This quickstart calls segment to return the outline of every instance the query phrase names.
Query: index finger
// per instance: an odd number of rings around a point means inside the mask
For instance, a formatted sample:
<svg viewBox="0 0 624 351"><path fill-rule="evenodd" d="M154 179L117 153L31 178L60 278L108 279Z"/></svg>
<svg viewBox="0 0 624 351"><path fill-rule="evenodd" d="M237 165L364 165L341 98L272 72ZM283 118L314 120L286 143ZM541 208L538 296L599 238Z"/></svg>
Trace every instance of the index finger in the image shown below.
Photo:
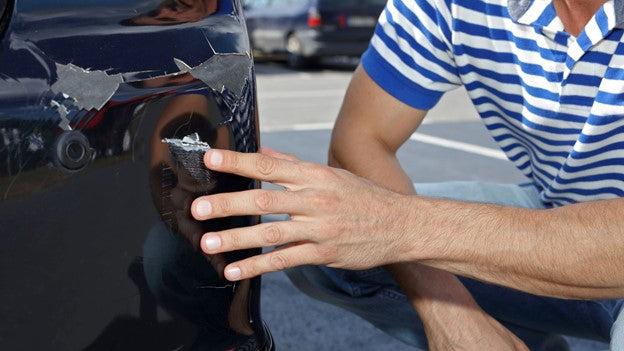
<svg viewBox="0 0 624 351"><path fill-rule="evenodd" d="M286 159L271 157L272 156L256 153L242 153L226 150L218 150L214 149L208 151L205 155L204 160L206 167L212 170L221 172L234 174L253 179L275 183L282 185L295 184L301 176L301 172L300 163Z"/></svg>

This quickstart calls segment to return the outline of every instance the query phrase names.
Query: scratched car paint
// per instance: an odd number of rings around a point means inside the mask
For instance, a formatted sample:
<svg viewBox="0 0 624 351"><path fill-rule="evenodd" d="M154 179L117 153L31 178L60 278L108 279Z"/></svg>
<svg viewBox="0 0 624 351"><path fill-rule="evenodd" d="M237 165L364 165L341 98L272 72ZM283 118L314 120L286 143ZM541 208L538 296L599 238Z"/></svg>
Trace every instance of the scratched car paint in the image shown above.
<svg viewBox="0 0 624 351"><path fill-rule="evenodd" d="M224 265L258 252L253 250L209 257L197 251L202 232L258 224L258 217L237 217L199 223L189 215L189 203L199 195L256 188L257 181L209 172L200 164L204 150L214 147L254 153L258 148L258 121L256 112L254 70L240 0L0 0L0 212L0 350L273 350L272 339L259 314L260 279L233 284L222 278Z"/></svg>

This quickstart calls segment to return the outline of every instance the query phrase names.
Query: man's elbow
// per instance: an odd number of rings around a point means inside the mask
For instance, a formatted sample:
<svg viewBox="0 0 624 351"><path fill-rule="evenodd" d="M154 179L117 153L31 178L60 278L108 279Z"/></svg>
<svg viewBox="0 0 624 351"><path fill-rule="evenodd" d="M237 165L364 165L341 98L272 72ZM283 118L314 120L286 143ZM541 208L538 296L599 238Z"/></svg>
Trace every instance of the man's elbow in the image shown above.
<svg viewBox="0 0 624 351"><path fill-rule="evenodd" d="M340 168L344 168L343 163L341 160L340 143L335 143L332 139L328 152L328 165L332 167Z"/></svg>
<svg viewBox="0 0 624 351"><path fill-rule="evenodd" d="M354 164L360 163L364 160L370 160L379 156L388 157L392 157L396 151L391 148L385 143L369 133L363 132L358 133L342 133L338 135L335 132L331 141L328 153L328 164L333 167L344 168Z"/></svg>

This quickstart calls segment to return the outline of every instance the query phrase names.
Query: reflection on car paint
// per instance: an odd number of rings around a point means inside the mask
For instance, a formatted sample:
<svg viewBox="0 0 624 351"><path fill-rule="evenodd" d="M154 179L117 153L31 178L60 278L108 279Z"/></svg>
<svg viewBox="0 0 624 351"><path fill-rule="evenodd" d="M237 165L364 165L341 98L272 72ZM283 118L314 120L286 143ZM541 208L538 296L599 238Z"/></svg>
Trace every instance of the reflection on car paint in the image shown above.
<svg viewBox="0 0 624 351"><path fill-rule="evenodd" d="M199 238L205 232L258 224L259 217L235 217L199 222L190 217L190 202L199 195L258 188L258 181L206 171L201 150L185 154L162 141L189 138L213 147L253 153L259 149L254 74L240 1L194 0L167 1L141 0L23 0L16 3L0 49L0 249L1 300L0 349L15 350L54 349L119 350L272 350L273 342L259 315L260 279L232 283L225 280L222 271L227 263L259 253L255 250L208 256L199 251Z"/></svg>
<svg viewBox="0 0 624 351"><path fill-rule="evenodd" d="M192 23L197 22L217 12L218 4L218 0L164 0L155 8L147 12L122 21L121 24L129 26L152 25L173 25L183 23Z"/></svg>

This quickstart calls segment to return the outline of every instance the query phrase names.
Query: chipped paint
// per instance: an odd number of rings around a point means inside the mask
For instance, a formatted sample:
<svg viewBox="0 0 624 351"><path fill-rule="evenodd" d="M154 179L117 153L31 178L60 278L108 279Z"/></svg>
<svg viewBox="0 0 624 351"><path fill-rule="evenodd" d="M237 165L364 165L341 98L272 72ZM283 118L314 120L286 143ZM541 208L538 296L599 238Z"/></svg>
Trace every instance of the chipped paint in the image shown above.
<svg viewBox="0 0 624 351"><path fill-rule="evenodd" d="M248 74L232 74L232 72L250 72L252 67L252 59L248 53L215 53L211 58L194 68L192 68L180 59L174 59L175 63L179 68L181 73L189 73L194 77L200 80L213 89L221 93L228 90L239 98L242 94L245 86L248 80Z"/></svg>
<svg viewBox="0 0 624 351"><path fill-rule="evenodd" d="M53 93L65 95L71 97L75 106L83 110L102 109L118 90L121 84L133 82L130 78L145 72L130 72L111 75L104 71L86 69L73 64L64 65L56 62L56 73L59 79L49 88ZM212 57L195 67L191 67L182 60L174 58L174 62L180 71L175 73L162 76L167 77L188 73L197 79L203 82L209 87L221 93L227 90L237 97L241 96L248 81L249 74L232 74L232 72L241 72L250 73L253 65L252 59L248 53L215 53ZM151 79L162 77L152 77Z"/></svg>
<svg viewBox="0 0 624 351"><path fill-rule="evenodd" d="M66 131L70 131L72 130L69 119L67 117L69 114L67 107L62 104L61 104L54 100L53 99L50 103L51 107L57 111L61 120L58 125L62 130Z"/></svg>
<svg viewBox="0 0 624 351"><path fill-rule="evenodd" d="M214 188L216 180L212 172L205 167L203 160L205 152L211 149L209 144L200 140L200 136L195 133L180 139L165 139L161 141L167 144L172 157L190 176L195 183L192 187L195 187L198 193L207 193Z"/></svg>
<svg viewBox="0 0 624 351"><path fill-rule="evenodd" d="M201 141L198 133L194 133L181 139L163 139L162 142L167 144L173 146L180 148L185 151L189 152L198 151L204 152L210 150L211 148L209 144Z"/></svg>
<svg viewBox="0 0 624 351"><path fill-rule="evenodd" d="M121 74L110 75L103 71L93 71L82 68L72 64L65 65L56 63L58 80L51 86L51 91L57 94L66 94L73 98L75 105L81 109L90 110L94 109L101 110L117 91L120 84L124 82L123 78Z"/></svg>

